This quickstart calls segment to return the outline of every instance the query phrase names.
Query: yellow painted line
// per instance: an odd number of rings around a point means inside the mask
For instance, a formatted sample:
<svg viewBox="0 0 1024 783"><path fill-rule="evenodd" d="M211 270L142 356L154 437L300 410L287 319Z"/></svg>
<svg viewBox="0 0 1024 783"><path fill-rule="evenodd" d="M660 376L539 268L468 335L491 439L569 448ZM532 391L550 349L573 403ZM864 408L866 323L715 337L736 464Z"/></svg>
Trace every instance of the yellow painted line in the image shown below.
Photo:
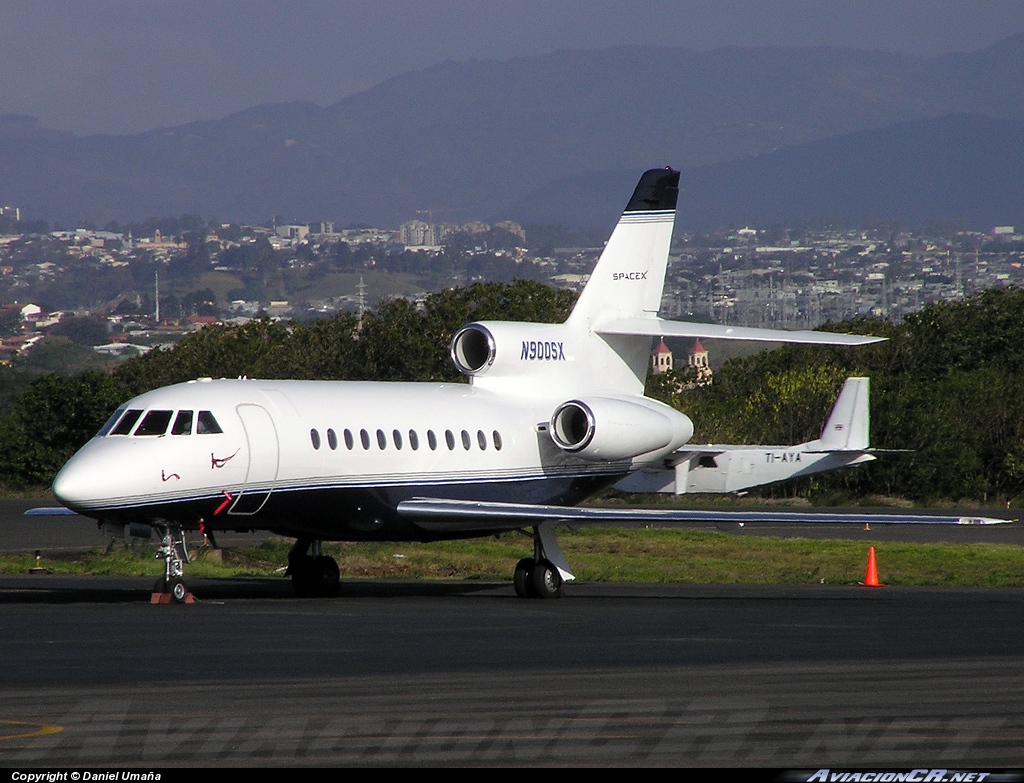
<svg viewBox="0 0 1024 783"><path fill-rule="evenodd" d="M34 738L59 733L63 731L63 727L54 724L23 722L25 721L16 721L0 720L0 727L35 727L31 730L24 730L17 733L0 733L0 741L16 739L23 739Z"/></svg>

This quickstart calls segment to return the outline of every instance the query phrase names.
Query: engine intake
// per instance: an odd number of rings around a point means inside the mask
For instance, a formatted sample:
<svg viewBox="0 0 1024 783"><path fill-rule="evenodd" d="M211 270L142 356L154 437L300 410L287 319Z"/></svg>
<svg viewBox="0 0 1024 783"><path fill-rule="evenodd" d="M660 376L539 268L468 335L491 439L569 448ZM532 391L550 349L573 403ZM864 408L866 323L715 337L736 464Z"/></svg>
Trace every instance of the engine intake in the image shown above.
<svg viewBox="0 0 1024 783"><path fill-rule="evenodd" d="M489 330L481 324L474 323L461 328L453 337L450 350L450 355L457 369L466 376L474 376L487 370L494 363L496 348L495 339Z"/></svg>
<svg viewBox="0 0 1024 783"><path fill-rule="evenodd" d="M611 461L633 458L669 447L674 448L686 442L692 435L692 423L689 418L675 410L650 400L632 400L612 398L594 398L586 400L570 400L557 407L551 419L549 433L554 443L563 450L585 459Z"/></svg>

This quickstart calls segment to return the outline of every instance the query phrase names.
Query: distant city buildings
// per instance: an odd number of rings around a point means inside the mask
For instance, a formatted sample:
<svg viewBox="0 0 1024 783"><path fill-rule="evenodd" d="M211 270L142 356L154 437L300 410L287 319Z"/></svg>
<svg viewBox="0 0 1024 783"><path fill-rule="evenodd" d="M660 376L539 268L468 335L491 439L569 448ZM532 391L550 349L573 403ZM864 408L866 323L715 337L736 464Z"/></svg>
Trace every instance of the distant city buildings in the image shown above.
<svg viewBox="0 0 1024 783"><path fill-rule="evenodd" d="M339 229L329 221L262 226L197 224L190 229L167 236L154 227L133 232L82 228L0 236L0 306L17 304L18 312L6 309L5 349L24 351L67 314L99 314L109 320L112 342L126 341L143 346L168 343L205 324L258 317L309 318L361 307L350 273L373 270L378 276L372 305L383 295L403 295L416 305L426 296L425 290L407 288L410 278L430 290L482 280L526 278L580 291L603 248L569 247L530 252L526 231L512 221L444 223L415 219L394 230L365 226ZM663 317L724 324L805 329L855 317L875 317L898 321L932 302L955 300L989 288L1024 284L1024 236L1012 225L999 225L984 231L913 231L902 229L757 229L750 226L703 235L681 234L674 237L661 307ZM712 378L707 354L698 343L686 358L701 383ZM659 374L679 365L662 341L652 355L652 371ZM3 207L3 230L14 232L20 209ZM32 299L43 305L38 312L19 311ZM160 301L161 324L154 323L155 295ZM218 291L184 301L212 284ZM205 233L205 252L196 253L197 237ZM161 291L153 291L154 270L160 270ZM386 287L403 276L403 291Z"/></svg>

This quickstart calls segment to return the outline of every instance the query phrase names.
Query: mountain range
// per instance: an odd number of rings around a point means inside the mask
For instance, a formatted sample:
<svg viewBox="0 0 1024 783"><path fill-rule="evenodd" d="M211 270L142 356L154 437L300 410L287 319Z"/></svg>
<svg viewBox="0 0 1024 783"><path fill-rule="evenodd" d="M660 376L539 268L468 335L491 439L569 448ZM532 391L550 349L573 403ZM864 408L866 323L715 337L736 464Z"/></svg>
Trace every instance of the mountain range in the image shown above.
<svg viewBox="0 0 1024 783"><path fill-rule="evenodd" d="M400 76L326 107L303 102L259 106L224 118L121 136L82 136L40 127L32 117L0 115L0 202L21 207L23 216L71 224L193 213L228 222L333 220L393 227L428 209L438 221L511 219L586 227L609 225L640 170L666 164L683 170L679 225L699 230L733 222L892 219L912 223L955 218L978 228L1024 220L1024 33L982 50L931 57L830 47L725 48L709 51L635 46L593 51L567 51L507 61L450 62Z"/></svg>

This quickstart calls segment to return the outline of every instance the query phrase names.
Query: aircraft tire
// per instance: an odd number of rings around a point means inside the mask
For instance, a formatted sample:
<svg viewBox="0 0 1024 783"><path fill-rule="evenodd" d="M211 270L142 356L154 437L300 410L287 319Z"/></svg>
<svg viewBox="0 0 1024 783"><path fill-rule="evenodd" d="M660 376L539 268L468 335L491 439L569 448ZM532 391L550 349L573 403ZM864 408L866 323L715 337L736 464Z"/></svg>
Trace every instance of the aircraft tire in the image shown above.
<svg viewBox="0 0 1024 783"><path fill-rule="evenodd" d="M339 589L340 573L337 562L331 557L322 555L313 559L312 574L313 594L325 597L331 597L336 595Z"/></svg>
<svg viewBox="0 0 1024 783"><path fill-rule="evenodd" d="M532 568L530 581L533 589L533 596L540 598L560 598L562 594L563 581L556 567L547 560L541 560Z"/></svg>
<svg viewBox="0 0 1024 783"><path fill-rule="evenodd" d="M188 590L182 579L178 578L173 578L168 581L167 586L167 592L170 593L172 600L177 603L184 603L188 596Z"/></svg>
<svg viewBox="0 0 1024 783"><path fill-rule="evenodd" d="M526 598L535 597L534 595L531 574L536 562L531 558L523 558L517 564L514 572L513 583L516 595L521 598Z"/></svg>
<svg viewBox="0 0 1024 783"><path fill-rule="evenodd" d="M314 559L307 555L297 558L290 564L290 570L293 588L297 596L302 597L311 597L315 595L314 564Z"/></svg>

